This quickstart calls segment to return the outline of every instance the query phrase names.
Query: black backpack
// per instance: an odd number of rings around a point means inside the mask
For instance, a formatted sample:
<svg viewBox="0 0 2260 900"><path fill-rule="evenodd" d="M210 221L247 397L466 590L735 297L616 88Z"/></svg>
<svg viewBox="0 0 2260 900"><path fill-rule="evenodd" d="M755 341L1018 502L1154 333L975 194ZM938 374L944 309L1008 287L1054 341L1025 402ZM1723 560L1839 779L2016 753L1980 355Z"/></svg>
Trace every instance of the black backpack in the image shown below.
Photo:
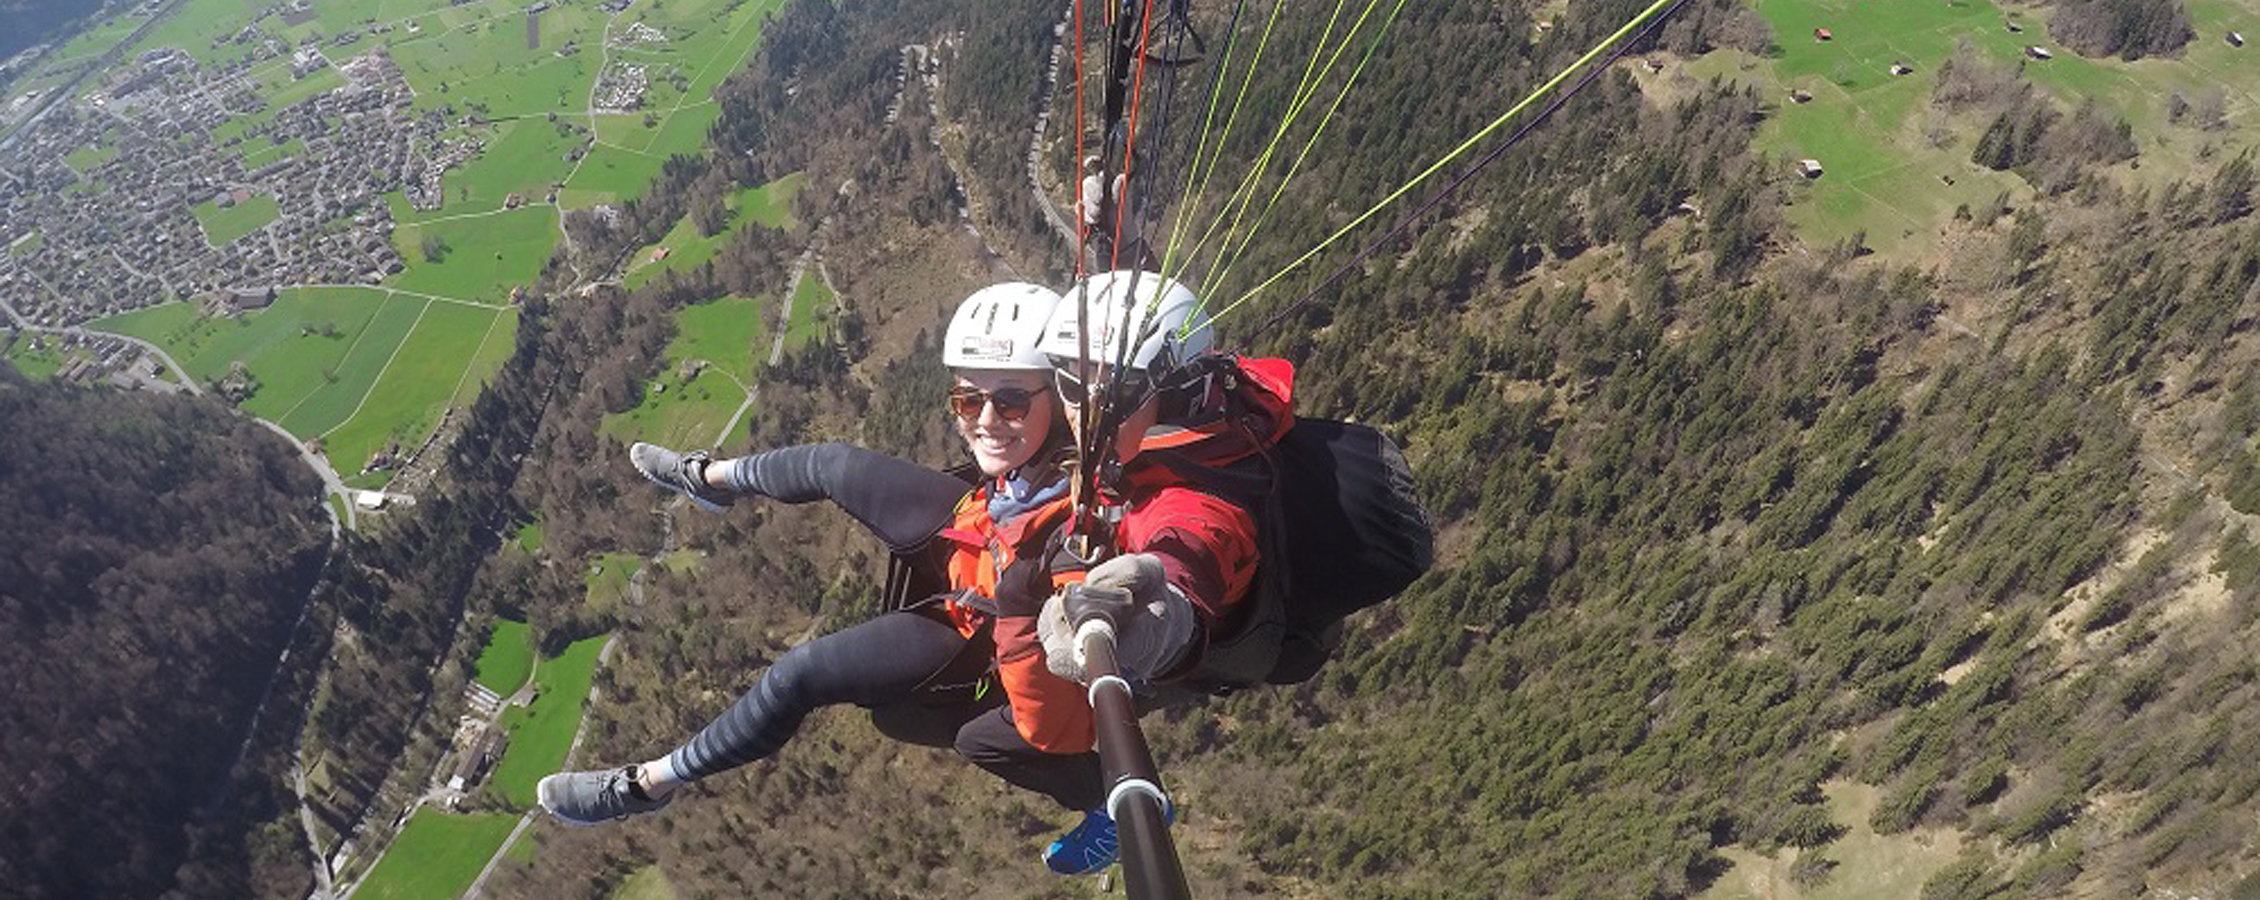
<svg viewBox="0 0 2260 900"><path fill-rule="evenodd" d="M1433 532L1400 449L1385 435L1369 426L1326 419L1299 418L1282 438L1262 453L1221 468L1196 465L1167 451L1147 451L1180 477L1244 506L1257 519L1260 561L1253 605L1244 624L1230 634L1211 637L1202 665L1186 680L1215 694L1260 683L1293 684L1309 680L1338 645L1345 617L1398 595L1433 563Z"/></svg>

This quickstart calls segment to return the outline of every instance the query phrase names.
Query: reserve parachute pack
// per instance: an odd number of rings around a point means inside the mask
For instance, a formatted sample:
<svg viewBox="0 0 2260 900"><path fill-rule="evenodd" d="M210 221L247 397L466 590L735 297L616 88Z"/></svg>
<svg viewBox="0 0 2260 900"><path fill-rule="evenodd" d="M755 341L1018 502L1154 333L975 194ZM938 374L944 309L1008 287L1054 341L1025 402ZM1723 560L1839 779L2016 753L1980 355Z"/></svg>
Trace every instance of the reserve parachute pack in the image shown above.
<svg viewBox="0 0 2260 900"><path fill-rule="evenodd" d="M1260 559L1253 605L1245 622L1232 633L1211 637L1204 661L1187 680L1206 691L1224 692L1261 683L1292 684L1309 680L1339 644L1345 617L1397 596L1433 564L1433 531L1400 448L1384 434L1370 426L1322 418L1298 417L1258 453L1221 466L1203 465L1171 450L1148 450L1151 457L1185 481L1242 505L1256 518ZM1215 357L1198 361L1222 375L1223 422L1239 419L1237 395L1252 388L1235 378L1238 359Z"/></svg>

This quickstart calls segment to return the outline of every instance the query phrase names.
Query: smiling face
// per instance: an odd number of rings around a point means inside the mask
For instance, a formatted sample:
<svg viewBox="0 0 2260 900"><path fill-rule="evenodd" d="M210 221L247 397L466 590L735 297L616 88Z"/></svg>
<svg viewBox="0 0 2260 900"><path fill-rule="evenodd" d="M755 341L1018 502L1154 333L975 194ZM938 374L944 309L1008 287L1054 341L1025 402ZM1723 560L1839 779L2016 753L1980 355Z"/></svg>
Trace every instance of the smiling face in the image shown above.
<svg viewBox="0 0 2260 900"><path fill-rule="evenodd" d="M981 397L979 406L966 415L953 410L953 423L981 471L988 477L1002 476L1029 462L1044 444L1056 415L1049 374L1041 371L957 369L955 383L959 393L969 390L991 395L999 392L1027 394L1028 406L1025 415L1012 418L992 396Z"/></svg>

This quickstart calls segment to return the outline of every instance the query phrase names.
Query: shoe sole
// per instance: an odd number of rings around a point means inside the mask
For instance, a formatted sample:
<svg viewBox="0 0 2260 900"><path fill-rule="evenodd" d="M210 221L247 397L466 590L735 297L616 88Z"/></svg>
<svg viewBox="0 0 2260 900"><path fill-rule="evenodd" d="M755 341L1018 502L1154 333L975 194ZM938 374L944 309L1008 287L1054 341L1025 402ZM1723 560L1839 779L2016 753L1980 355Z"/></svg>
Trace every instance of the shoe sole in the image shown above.
<svg viewBox="0 0 2260 900"><path fill-rule="evenodd" d="M685 498L698 507L714 514L725 514L729 507L706 500L676 484L663 479L658 475L637 463L635 467L641 476L650 482ZM639 448L655 446L639 442L631 446L630 456L632 464L636 463Z"/></svg>

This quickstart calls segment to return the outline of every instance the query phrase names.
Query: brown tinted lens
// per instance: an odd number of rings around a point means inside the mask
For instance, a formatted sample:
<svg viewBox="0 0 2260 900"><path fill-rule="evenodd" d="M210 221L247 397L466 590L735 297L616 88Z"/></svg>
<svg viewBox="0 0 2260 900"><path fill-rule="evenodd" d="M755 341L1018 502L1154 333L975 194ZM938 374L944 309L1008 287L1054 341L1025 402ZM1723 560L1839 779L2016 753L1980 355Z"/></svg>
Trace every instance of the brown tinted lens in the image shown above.
<svg viewBox="0 0 2260 900"><path fill-rule="evenodd" d="M994 392L985 392L972 387L959 386L951 389L948 396L949 407L956 416L967 419L974 419L980 416L985 405L993 401L1000 417L1009 421L1015 421L1025 418L1032 408L1033 392L1018 388L1004 388Z"/></svg>

